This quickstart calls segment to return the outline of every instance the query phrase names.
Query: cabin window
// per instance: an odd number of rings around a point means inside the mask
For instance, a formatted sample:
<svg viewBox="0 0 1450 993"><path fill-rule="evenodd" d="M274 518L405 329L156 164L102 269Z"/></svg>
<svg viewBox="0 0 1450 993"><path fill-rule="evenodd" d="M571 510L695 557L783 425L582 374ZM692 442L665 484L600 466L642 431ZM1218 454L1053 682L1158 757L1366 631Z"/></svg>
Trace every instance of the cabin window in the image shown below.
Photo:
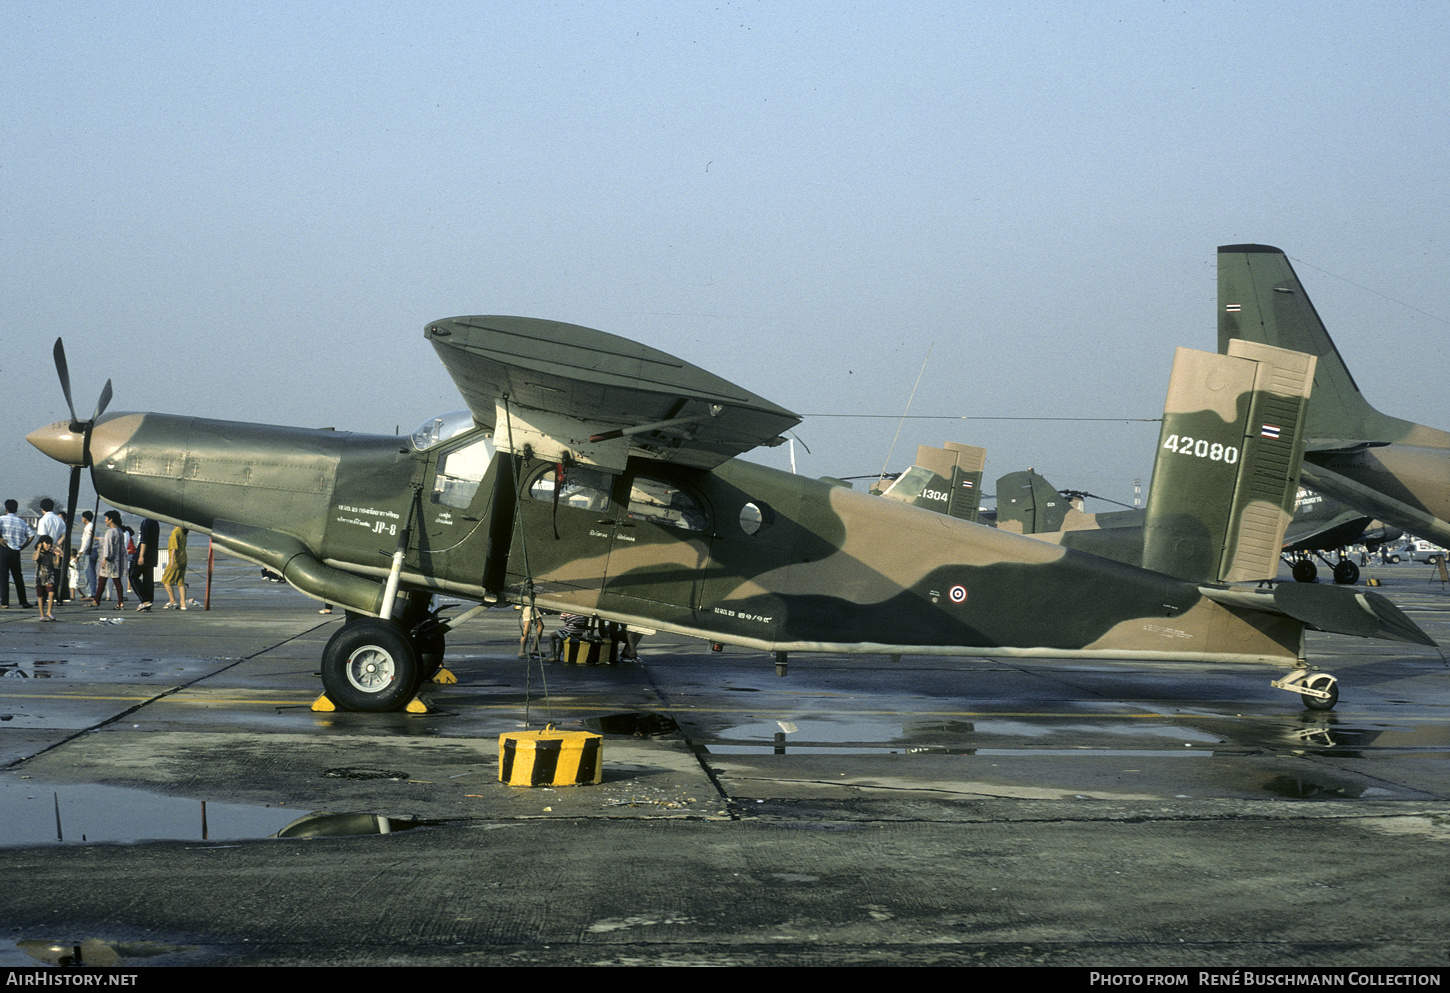
<svg viewBox="0 0 1450 993"><path fill-rule="evenodd" d="M607 512L611 505L611 494L614 483L614 476L593 468L577 464L568 464L563 467L563 485L559 492L559 505L596 512ZM529 491L531 498L549 503L554 500L556 480L555 467L550 467L537 477L531 485Z"/></svg>
<svg viewBox="0 0 1450 993"><path fill-rule="evenodd" d="M433 503L459 508L467 508L472 502L492 460L492 450L487 438L480 438L472 443L444 454L438 458L431 498Z"/></svg>
<svg viewBox="0 0 1450 993"><path fill-rule="evenodd" d="M709 531L709 519L700 501L686 491L670 482L645 476L637 476L631 486L628 516L632 519L699 532Z"/></svg>
<svg viewBox="0 0 1450 993"><path fill-rule="evenodd" d="M746 535L755 535L764 529L771 523L773 516L770 509L767 505L749 502L742 507L739 517L739 525Z"/></svg>

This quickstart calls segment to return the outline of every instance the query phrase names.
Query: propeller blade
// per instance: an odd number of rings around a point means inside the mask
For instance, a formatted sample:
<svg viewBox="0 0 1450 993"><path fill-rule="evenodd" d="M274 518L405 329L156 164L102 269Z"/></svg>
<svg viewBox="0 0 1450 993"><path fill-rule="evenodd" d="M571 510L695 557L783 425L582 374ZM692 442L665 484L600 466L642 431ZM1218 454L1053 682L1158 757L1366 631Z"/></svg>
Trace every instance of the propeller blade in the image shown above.
<svg viewBox="0 0 1450 993"><path fill-rule="evenodd" d="M105 384L99 399L97 407L90 422L93 427L95 422L99 418L109 404L112 398L112 383L109 378Z"/></svg>
<svg viewBox="0 0 1450 993"><path fill-rule="evenodd" d="M1084 491L1068 490L1060 490L1059 494L1064 497L1069 499L1078 498L1090 498L1100 500L1129 509L1137 509L1127 504Z"/></svg>
<svg viewBox="0 0 1450 993"><path fill-rule="evenodd" d="M72 400L69 373L63 343L63 339L58 337L53 350L54 360L64 396L71 414L71 430L79 430L79 423Z"/></svg>
<svg viewBox="0 0 1450 993"><path fill-rule="evenodd" d="M68 543L75 518L75 508L78 500L82 469L80 465L71 468L69 483L68 497L66 505L66 538Z"/></svg>
<svg viewBox="0 0 1450 993"><path fill-rule="evenodd" d="M76 514L75 509L78 500L82 469L79 465L71 468L65 520L66 530L63 539L63 561L69 564L73 546L73 528ZM75 595L69 586L69 571L67 567L59 578L60 590L66 600Z"/></svg>

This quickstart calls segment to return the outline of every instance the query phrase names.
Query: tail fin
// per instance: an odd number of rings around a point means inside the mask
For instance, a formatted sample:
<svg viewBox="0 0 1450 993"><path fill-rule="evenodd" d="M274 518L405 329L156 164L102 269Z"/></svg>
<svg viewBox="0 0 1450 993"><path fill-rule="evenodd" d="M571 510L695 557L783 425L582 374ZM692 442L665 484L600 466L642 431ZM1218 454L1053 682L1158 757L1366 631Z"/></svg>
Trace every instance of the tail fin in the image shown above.
<svg viewBox="0 0 1450 993"><path fill-rule="evenodd" d="M1318 361L1314 384L1314 401L1309 412L1305 437L1337 444L1367 441L1392 441L1402 436L1411 423L1380 413L1364 398L1285 254L1278 248L1252 244L1223 246L1218 249L1219 297L1219 353L1227 354L1230 340L1241 339L1315 355Z"/></svg>
<svg viewBox="0 0 1450 993"><path fill-rule="evenodd" d="M886 497L975 523L979 513L981 480L985 459L985 449L948 442L945 448L919 446L915 464L900 476L882 495Z"/></svg>
<svg viewBox="0 0 1450 993"><path fill-rule="evenodd" d="M1061 531L1070 503L1043 477L1030 469L1006 474L997 479L997 521L999 529L1008 530L1030 535Z"/></svg>
<svg viewBox="0 0 1450 993"><path fill-rule="evenodd" d="M1190 581L1239 582L1270 578L1276 573L1283 536L1292 516L1303 450L1302 433L1316 363L1313 356L1246 341L1230 341L1227 356L1179 348L1176 354L1147 506L1143 567Z"/></svg>

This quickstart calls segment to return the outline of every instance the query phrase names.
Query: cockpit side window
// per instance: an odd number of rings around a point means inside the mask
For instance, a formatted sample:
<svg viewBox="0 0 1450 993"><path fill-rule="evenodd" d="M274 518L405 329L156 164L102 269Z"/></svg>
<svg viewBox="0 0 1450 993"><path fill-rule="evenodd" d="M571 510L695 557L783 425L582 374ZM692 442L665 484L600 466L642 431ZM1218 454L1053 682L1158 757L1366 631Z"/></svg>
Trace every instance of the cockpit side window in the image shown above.
<svg viewBox="0 0 1450 993"><path fill-rule="evenodd" d="M430 498L431 502L457 508L467 508L472 502L492 460L492 448L487 437L481 437L468 444L438 456L434 482Z"/></svg>
<svg viewBox="0 0 1450 993"><path fill-rule="evenodd" d="M671 482L639 474L632 482L627 516L632 519L699 532L709 531L709 518L702 503L688 491Z"/></svg>

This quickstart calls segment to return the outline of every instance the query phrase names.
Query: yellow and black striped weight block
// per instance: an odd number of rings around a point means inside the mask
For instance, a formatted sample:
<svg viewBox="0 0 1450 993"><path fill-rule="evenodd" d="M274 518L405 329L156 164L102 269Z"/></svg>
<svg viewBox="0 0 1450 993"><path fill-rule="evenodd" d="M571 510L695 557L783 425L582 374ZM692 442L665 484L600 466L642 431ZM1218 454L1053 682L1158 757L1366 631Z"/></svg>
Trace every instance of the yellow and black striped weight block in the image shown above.
<svg viewBox="0 0 1450 993"><path fill-rule="evenodd" d="M588 732L555 730L551 725L542 730L506 733L500 736L500 781L511 786L562 786L600 783L602 775L602 736Z"/></svg>
<svg viewBox="0 0 1450 993"><path fill-rule="evenodd" d="M570 664L593 665L599 665L605 660L603 654L604 644L598 640L569 637L564 640L562 648L563 661Z"/></svg>

